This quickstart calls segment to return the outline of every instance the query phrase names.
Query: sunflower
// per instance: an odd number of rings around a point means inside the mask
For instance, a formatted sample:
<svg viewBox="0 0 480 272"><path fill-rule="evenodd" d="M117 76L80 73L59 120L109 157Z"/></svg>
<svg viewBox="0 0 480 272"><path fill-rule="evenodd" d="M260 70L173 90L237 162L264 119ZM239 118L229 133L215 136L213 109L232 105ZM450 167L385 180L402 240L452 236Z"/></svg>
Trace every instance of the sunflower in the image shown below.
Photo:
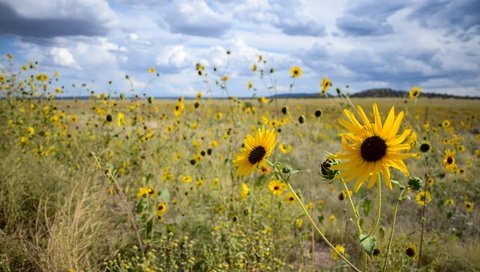
<svg viewBox="0 0 480 272"><path fill-rule="evenodd" d="M255 136L247 135L244 141L244 147L240 149L240 151L235 157L233 161L233 166L237 168L236 175L247 175L256 169L265 165L266 165L266 159L272 152L276 144L276 135L274 129L268 130L263 128L257 130Z"/></svg>
<svg viewBox="0 0 480 272"><path fill-rule="evenodd" d="M417 98L420 94L421 93L421 89L417 86L416 86L412 88L409 93L409 98L412 100L418 99Z"/></svg>
<svg viewBox="0 0 480 272"><path fill-rule="evenodd" d="M474 203L470 201L464 201L464 208L466 212L470 212L473 211L474 207Z"/></svg>
<svg viewBox="0 0 480 272"><path fill-rule="evenodd" d="M284 184L278 180L274 179L269 182L268 187L270 191L273 195L279 196L283 191L285 188L285 184Z"/></svg>
<svg viewBox="0 0 480 272"><path fill-rule="evenodd" d="M416 252L417 250L416 245L410 242L411 243L408 243L405 249L405 253L408 257L413 258L416 256Z"/></svg>
<svg viewBox="0 0 480 272"><path fill-rule="evenodd" d="M426 204L430 203L432 199L429 191L420 191L416 196L416 200L417 204L421 206L425 206Z"/></svg>
<svg viewBox="0 0 480 272"><path fill-rule="evenodd" d="M448 149L445 152L444 158L443 159L443 163L446 170L450 172L454 172L456 169L457 168L455 158L455 151L450 151L452 150Z"/></svg>
<svg viewBox="0 0 480 272"><path fill-rule="evenodd" d="M294 197L293 193L289 193L285 198L285 201L288 203L293 203L295 200L295 195Z"/></svg>
<svg viewBox="0 0 480 272"><path fill-rule="evenodd" d="M156 72L156 71L154 67L150 67L148 70L148 72L152 74Z"/></svg>
<svg viewBox="0 0 480 272"><path fill-rule="evenodd" d="M441 124L441 125L443 128L447 128L450 127L451 124L449 120L444 120Z"/></svg>
<svg viewBox="0 0 480 272"><path fill-rule="evenodd" d="M337 244L335 247L335 248L339 253L343 255L345 252L345 247L341 245ZM332 249L332 259L335 261L337 261L339 258L338 254L334 251Z"/></svg>
<svg viewBox="0 0 480 272"><path fill-rule="evenodd" d="M292 66L294 67L291 67L290 71L291 77L295 78L299 78L302 74L302 72L301 68L297 66Z"/></svg>
<svg viewBox="0 0 480 272"><path fill-rule="evenodd" d="M244 199L249 195L250 191L250 190L247 184L245 183L244 182L241 186L241 189L240 196L243 200Z"/></svg>
<svg viewBox="0 0 480 272"><path fill-rule="evenodd" d="M384 124L382 124L377 104L373 104L373 110L375 123L371 123L362 108L358 106L358 112L364 124L360 124L352 112L344 109L344 113L349 121L342 119L339 120L340 124L351 132L341 134L343 147L343 152L337 154L338 159L344 160L338 164L331 167L331 169L341 171L338 177L343 178L348 182L357 179L353 190L357 192L364 182L368 179L368 188L371 188L376 182L376 177L379 173L383 174L387 187L392 189L389 166L395 168L407 176L408 174L408 169L403 160L415 156L413 153L406 153L402 152L410 149L411 145L403 142L412 134L412 129L405 129L402 134L397 135L404 116L403 110L396 117L393 106L391 109Z"/></svg>
<svg viewBox="0 0 480 272"><path fill-rule="evenodd" d="M447 206L453 206L455 203L454 199L450 198L448 200L447 198L444 202L444 205Z"/></svg>
<svg viewBox="0 0 480 272"><path fill-rule="evenodd" d="M148 187L141 187L138 192L137 195L138 198L141 198L149 195L152 196L156 193L155 192L152 188Z"/></svg>
<svg viewBox="0 0 480 272"><path fill-rule="evenodd" d="M163 202L157 205L157 216L162 216L167 210L167 204L164 202Z"/></svg>
<svg viewBox="0 0 480 272"><path fill-rule="evenodd" d="M325 76L322 80L321 85L320 83L321 88L321 92L322 96L325 96L328 89L328 88L332 86L332 82L326 77Z"/></svg>

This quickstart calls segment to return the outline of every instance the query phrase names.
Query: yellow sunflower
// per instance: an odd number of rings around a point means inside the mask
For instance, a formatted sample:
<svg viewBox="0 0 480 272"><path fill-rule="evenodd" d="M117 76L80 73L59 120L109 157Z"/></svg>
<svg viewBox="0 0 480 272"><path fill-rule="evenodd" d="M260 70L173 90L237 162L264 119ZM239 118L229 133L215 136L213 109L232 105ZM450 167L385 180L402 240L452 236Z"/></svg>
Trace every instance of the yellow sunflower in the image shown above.
<svg viewBox="0 0 480 272"><path fill-rule="evenodd" d="M269 182L268 187L270 191L273 195L279 196L285 188L285 184L279 181L279 180L274 179Z"/></svg>
<svg viewBox="0 0 480 272"><path fill-rule="evenodd" d="M330 78L324 77L322 80L321 85L320 83L321 88L321 92L322 96L325 96L328 89L328 88L332 86L332 82L328 79Z"/></svg>
<svg viewBox="0 0 480 272"><path fill-rule="evenodd" d="M271 154L275 147L276 143L276 135L274 129L266 130L263 128L257 130L255 136L247 135L244 140L244 147L240 149L240 151L235 157L233 161L233 166L237 168L236 175L247 175L252 172L256 169L266 165L266 158Z"/></svg>
<svg viewBox="0 0 480 272"><path fill-rule="evenodd" d="M302 75L302 71L300 67L296 66L292 66L294 67L291 67L290 71L291 77L296 78L300 77Z"/></svg>
<svg viewBox="0 0 480 272"><path fill-rule="evenodd" d="M362 108L358 106L358 112L364 124L360 124L354 114L348 110L344 110L344 113L349 120L339 119L340 124L351 132L341 134L342 138L343 151L336 156L343 161L330 169L342 171L339 176L349 182L355 179L357 180L354 186L354 191L357 192L364 182L368 179L368 188L371 188L376 182L377 174L383 174L387 187L391 189L392 187L389 167L393 167L408 176L408 168L402 160L416 155L412 153L403 153L411 148L411 145L406 142L408 136L413 133L411 129L405 129L402 134L397 135L404 116L403 110L395 117L394 107L392 107L383 126L377 104L373 104L373 111L375 123L371 123Z"/></svg>
<svg viewBox="0 0 480 272"><path fill-rule="evenodd" d="M455 159L455 151L450 151L452 150L448 149L445 152L444 158L443 159L443 163L446 170L450 172L456 172L454 171L458 168L457 167Z"/></svg>
<svg viewBox="0 0 480 272"><path fill-rule="evenodd" d="M432 199L431 195L429 191L420 191L416 196L416 200L417 204L421 206L425 206L426 204L430 203Z"/></svg>
<svg viewBox="0 0 480 272"><path fill-rule="evenodd" d="M415 100L420 94L421 93L421 89L417 86L416 86L412 88L409 93L409 97L411 100Z"/></svg>

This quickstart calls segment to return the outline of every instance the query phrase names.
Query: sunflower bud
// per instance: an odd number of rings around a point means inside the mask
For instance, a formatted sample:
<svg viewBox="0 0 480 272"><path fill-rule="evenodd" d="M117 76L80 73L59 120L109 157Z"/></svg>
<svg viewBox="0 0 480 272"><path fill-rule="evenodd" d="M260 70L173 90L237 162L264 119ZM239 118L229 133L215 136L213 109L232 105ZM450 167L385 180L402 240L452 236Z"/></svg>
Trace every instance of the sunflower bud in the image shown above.
<svg viewBox="0 0 480 272"><path fill-rule="evenodd" d="M417 191L418 191L424 187L424 183L422 179L418 177L414 176L410 177L409 176L408 185L412 190Z"/></svg>
<svg viewBox="0 0 480 272"><path fill-rule="evenodd" d="M337 165L339 162L339 160L331 158L328 158L322 163L321 168L321 173L324 178L331 181L339 172L338 170L334 170L330 169L332 167L330 166Z"/></svg>

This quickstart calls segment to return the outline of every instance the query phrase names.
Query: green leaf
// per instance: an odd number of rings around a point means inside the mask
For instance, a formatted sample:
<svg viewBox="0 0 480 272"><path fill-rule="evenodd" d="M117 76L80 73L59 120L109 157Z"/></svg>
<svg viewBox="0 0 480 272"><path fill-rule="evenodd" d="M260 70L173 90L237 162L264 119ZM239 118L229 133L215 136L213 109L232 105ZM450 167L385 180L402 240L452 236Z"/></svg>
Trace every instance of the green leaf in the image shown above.
<svg viewBox="0 0 480 272"><path fill-rule="evenodd" d="M324 220L324 216L322 214L318 216L318 220L320 224L322 224Z"/></svg>
<svg viewBox="0 0 480 272"><path fill-rule="evenodd" d="M170 202L170 195L168 189L165 189L161 191L159 195L168 205Z"/></svg>
<svg viewBox="0 0 480 272"><path fill-rule="evenodd" d="M362 208L363 208L363 212L368 218L369 213L371 209L371 203L372 203L370 199L368 198L366 198L363 203Z"/></svg>
<svg viewBox="0 0 480 272"><path fill-rule="evenodd" d="M360 237L360 242L362 246L367 253L368 255L372 256L373 251L375 247L376 242L376 238L373 236L368 236L364 234L361 234Z"/></svg>

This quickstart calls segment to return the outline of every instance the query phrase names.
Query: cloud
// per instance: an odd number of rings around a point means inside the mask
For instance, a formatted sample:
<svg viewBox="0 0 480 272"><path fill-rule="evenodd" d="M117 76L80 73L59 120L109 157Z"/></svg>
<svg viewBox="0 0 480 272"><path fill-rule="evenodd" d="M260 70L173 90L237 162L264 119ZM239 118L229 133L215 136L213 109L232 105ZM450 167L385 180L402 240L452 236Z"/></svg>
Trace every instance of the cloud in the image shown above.
<svg viewBox="0 0 480 272"><path fill-rule="evenodd" d="M326 31L324 25L309 13L308 9L304 1L300 0L292 1L273 1L263 0L259 1L249 0L235 5L225 12L231 12L231 15L237 19L238 23L251 22L258 24L269 24L279 29L282 33L293 36L322 36L326 35Z"/></svg>
<svg viewBox="0 0 480 272"><path fill-rule="evenodd" d="M62 66L74 67L75 68L80 68L77 63L73 56L67 48L52 47L49 51L53 59L54 64Z"/></svg>
<svg viewBox="0 0 480 272"><path fill-rule="evenodd" d="M49 38L61 36L73 36L77 35L94 36L102 36L107 34L115 21L114 13L110 9L106 1L83 0L84 1L62 1L58 0L52 1L10 1L0 0L0 34L10 34L22 36L41 38Z"/></svg>
<svg viewBox="0 0 480 272"><path fill-rule="evenodd" d="M337 26L345 35L360 36L376 36L390 34L394 32L393 26L388 22L388 18L406 6L406 3L402 2L391 2L387 1L380 4L375 1L358 2L347 9L343 15L337 18Z"/></svg>
<svg viewBox="0 0 480 272"><path fill-rule="evenodd" d="M479 14L480 10L480 2L476 0L453 0L431 1L425 1L414 10L409 17L409 19L417 21L424 27L429 28L438 28L443 29L445 34L450 35L454 35L466 41L480 34L480 18Z"/></svg>
<svg viewBox="0 0 480 272"><path fill-rule="evenodd" d="M192 1L174 1L167 6L163 16L163 20L169 27L172 32L195 36L216 37L220 37L226 34L231 27L231 20L226 16L216 12L203 1L201 0L194 0Z"/></svg>

